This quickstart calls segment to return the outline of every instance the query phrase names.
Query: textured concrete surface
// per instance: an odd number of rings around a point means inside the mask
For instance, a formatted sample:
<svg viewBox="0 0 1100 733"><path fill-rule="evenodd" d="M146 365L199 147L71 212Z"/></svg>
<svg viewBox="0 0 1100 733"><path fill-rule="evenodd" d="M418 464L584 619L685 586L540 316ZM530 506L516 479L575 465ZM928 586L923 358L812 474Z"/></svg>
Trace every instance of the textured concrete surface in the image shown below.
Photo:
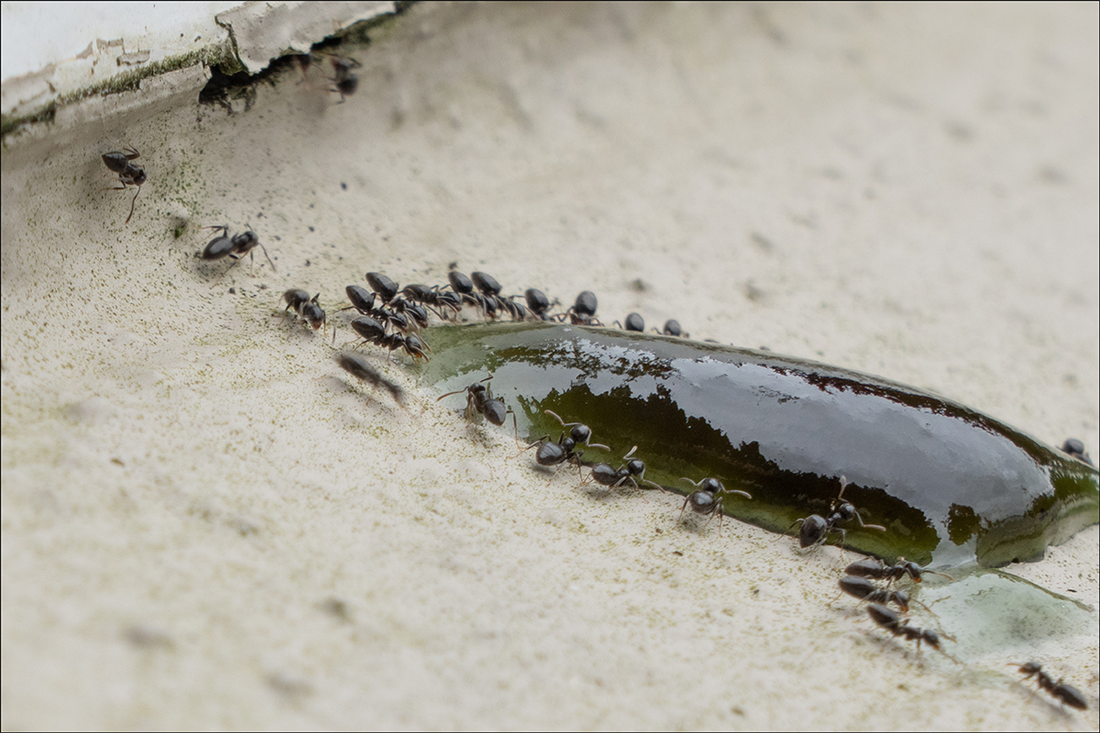
<svg viewBox="0 0 1100 733"><path fill-rule="evenodd" d="M537 286L566 301L591 288L607 321L637 310L653 324L675 316L692 335L814 358L936 390L1057 444L1070 434L1099 449L1098 6L659 5L635 6L416 5L359 54L359 92L339 105L317 66L224 109L183 94L90 102L81 123L12 140L3 152L2 287L2 727L802 728L1097 729L1098 528L1094 527L1017 573L1088 606L1037 631L1022 612L1018 629L982 646L980 615L946 648L965 663L888 641L833 590L845 558L831 547L803 558L782 538L730 521L722 532L678 524L675 497L592 496L564 471L552 479L531 470L506 433L471 429L396 365L388 370L414 393L405 409L345 378L326 340L280 318L279 294L291 286L318 292L328 308L369 269L406 281L443 282L449 264L492 272L510 293ZM202 263L194 256L213 235L199 226L255 227L279 269ZM1092 710L1068 713L1018 684L1006 663L1035 657L1084 692ZM128 226L129 193L115 192L99 155L130 143L150 174Z"/></svg>

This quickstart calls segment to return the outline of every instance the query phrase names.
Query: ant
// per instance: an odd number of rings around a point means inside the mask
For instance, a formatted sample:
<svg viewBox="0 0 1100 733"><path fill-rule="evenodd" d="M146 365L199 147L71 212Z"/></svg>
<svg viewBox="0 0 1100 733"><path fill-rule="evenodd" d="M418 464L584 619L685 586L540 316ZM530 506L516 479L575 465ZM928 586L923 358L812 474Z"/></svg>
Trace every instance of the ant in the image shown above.
<svg viewBox="0 0 1100 733"><path fill-rule="evenodd" d="M668 319L659 333L667 336L678 337L687 337L690 335L683 332L681 326L677 320L673 319ZM657 332L656 328L652 329Z"/></svg>
<svg viewBox="0 0 1100 733"><path fill-rule="evenodd" d="M1024 675L1024 679L1028 679L1034 676L1038 687L1045 690L1064 704L1080 710L1086 710L1088 706L1083 694L1075 688L1063 682L1064 678L1061 678L1056 682L1042 670L1042 665L1036 662L1029 662L1024 664L1014 663L1009 663L1009 666L1017 666L1019 672Z"/></svg>
<svg viewBox="0 0 1100 733"><path fill-rule="evenodd" d="M645 332L645 322L642 316L635 312L631 312L626 318L622 327L625 331L640 332Z"/></svg>
<svg viewBox="0 0 1100 733"><path fill-rule="evenodd" d="M1084 443L1080 440L1075 438L1069 438L1062 445L1061 450L1067 454L1082 461L1090 466L1094 465L1090 457L1086 451Z"/></svg>
<svg viewBox="0 0 1100 733"><path fill-rule="evenodd" d="M147 179L143 166L130 162L140 157L140 153L131 146L127 146L123 152L118 151L110 152L101 156L104 163L110 170L118 175L118 179L122 186L109 188L103 190L126 190L129 185L133 185L137 187L131 203L131 208L125 224L129 223L133 215L135 203L141 187Z"/></svg>
<svg viewBox="0 0 1100 733"><path fill-rule="evenodd" d="M519 296L510 296L512 297L497 300L509 314L513 321L523 321L527 320L528 310L523 304L516 301L515 298Z"/></svg>
<svg viewBox="0 0 1100 733"><path fill-rule="evenodd" d="M891 583L907 575L914 583L922 583L922 573L938 575L954 580L951 576L944 573L924 569L915 562L908 561L903 557L898 557L898 562L891 566L885 565L882 561L875 558L866 558L851 564L846 568L845 573L849 576L854 576L863 578L884 579Z"/></svg>
<svg viewBox="0 0 1100 733"><path fill-rule="evenodd" d="M398 294L398 285L391 279L382 273L376 272L368 272L365 276L369 284L384 306L387 304Z"/></svg>
<svg viewBox="0 0 1100 733"><path fill-rule="evenodd" d="M492 374L485 379L473 384L466 388L447 393L439 397L437 401L449 396L465 391L467 395L467 403L464 414L468 421L474 422L480 414L493 425L502 426L508 413L513 416L514 430L518 444L518 428L515 415L512 409L506 407L503 400L494 397L490 387L486 384L493 379Z"/></svg>
<svg viewBox="0 0 1100 733"><path fill-rule="evenodd" d="M247 253L250 257L250 277L253 273L254 254L252 250L258 246L262 249L273 270L278 272L265 247L259 241L258 236L250 229L232 237L228 236L229 229L227 225L219 225L203 228L221 230L221 234L210 241L199 255L201 259L209 261L221 259L227 256L234 260L228 271Z"/></svg>
<svg viewBox="0 0 1100 733"><path fill-rule="evenodd" d="M414 334L403 335L395 333L387 334L383 326L376 319L364 316L355 319L350 323L354 331L365 341L373 343L389 350L392 362L392 352L397 349L403 349L406 353L415 358L428 360L424 349L431 350L424 341Z"/></svg>
<svg viewBox="0 0 1100 733"><path fill-rule="evenodd" d="M925 643L937 650L942 652L939 635L930 629L922 629L905 624L898 614L885 606L876 603L872 603L867 606L868 615L880 626L895 636L903 636L908 640L917 642L917 651L919 656L921 643Z"/></svg>
<svg viewBox="0 0 1100 733"><path fill-rule="evenodd" d="M362 65L353 59L341 57L331 57L330 62L336 75L331 81L336 87L330 91L339 93L341 97L339 104L344 102L346 97L353 95L357 89L359 81L357 76L350 71L354 68L358 68Z"/></svg>
<svg viewBox="0 0 1100 733"><path fill-rule="evenodd" d="M593 480L602 485L613 489L627 482L639 489L638 481L644 482L655 488L665 490L660 485L644 478L646 467L643 461L632 457L637 449L635 445L622 459L627 462L616 470L608 463L599 463L592 467L589 480Z"/></svg>
<svg viewBox="0 0 1100 733"><path fill-rule="evenodd" d="M408 300L423 304L431 308L442 320L450 320L445 313L449 312L456 317L461 307L461 299L454 293L439 290L438 286L432 287L421 284L413 284L405 287L401 292ZM427 314L420 305L414 305L402 300L403 307L407 308L414 307L424 312L424 320L426 325Z"/></svg>
<svg viewBox="0 0 1100 733"><path fill-rule="evenodd" d="M549 467L572 461L578 466L578 472L580 476L580 453L578 446L611 450L607 445L589 443L592 433L588 426L579 422L565 423L557 414L550 410L543 411L552 416L565 428L570 428L568 433L563 432L556 443L548 442L551 436L547 435L529 444L521 453L534 446L538 446L536 453L536 462L540 465Z"/></svg>
<svg viewBox="0 0 1100 733"><path fill-rule="evenodd" d="M428 314L428 310L423 306L417 303L402 299L395 299L391 304L397 313L408 316L412 323L414 323L417 330L427 327L429 321Z"/></svg>
<svg viewBox="0 0 1100 733"><path fill-rule="evenodd" d="M903 612L908 613L910 599L907 592L898 590L883 589L876 586L870 581L864 578L852 576L845 576L840 579L839 584L841 591L861 600L860 603L865 602L884 604L894 603Z"/></svg>
<svg viewBox="0 0 1100 733"><path fill-rule="evenodd" d="M721 533L722 519L724 515L722 511L721 496L728 494L737 494L752 499L751 494L738 490L727 490L719 479L707 477L696 482L686 477L680 479L693 485L698 489L686 497L677 522L681 521L685 510L690 505L694 512L708 516L707 522L703 525L704 527L712 521L716 513L719 518L719 536Z"/></svg>
<svg viewBox="0 0 1100 733"><path fill-rule="evenodd" d="M381 386L387 389L395 401L399 403L404 403L404 392L401 386L389 380L368 363L365 358L360 355L352 353L341 353L337 360L341 368L361 380L377 386Z"/></svg>
<svg viewBox="0 0 1100 733"><path fill-rule="evenodd" d="M289 289L284 293L283 300L288 304L284 310L284 320L287 311L293 309L301 319L315 330L326 328L326 313L319 305L319 293L310 298L307 291L299 289ZM334 327L333 339L335 339L335 329Z"/></svg>
<svg viewBox="0 0 1100 733"><path fill-rule="evenodd" d="M538 289L530 288L525 291L524 296L529 310L534 316L542 320L549 320L548 312L552 304L544 292Z"/></svg>
<svg viewBox="0 0 1100 733"><path fill-rule="evenodd" d="M474 285L472 280L465 274L452 269L448 274L448 278L452 290L459 298L462 304L473 305L480 308L482 303L481 296L474 292Z"/></svg>
<svg viewBox="0 0 1100 733"><path fill-rule="evenodd" d="M886 532L886 528L878 525L865 524L855 507L850 502L842 501L843 492L848 484L846 477L842 476L840 490L837 498L830 507L830 516L825 518L815 514L795 521L787 530L801 523L799 538L801 549L816 547L824 543L830 533L840 533L842 544L846 537L846 530L837 526L842 521L847 521L854 518L858 520L861 528L875 529Z"/></svg>
<svg viewBox="0 0 1100 733"><path fill-rule="evenodd" d="M470 276L473 283L481 293L477 296L480 300L480 306L487 317L496 319L498 310L506 310L512 320L523 320L526 316L526 310L519 304L510 299L500 298L502 287L498 281L487 273L475 271Z"/></svg>
<svg viewBox="0 0 1100 733"><path fill-rule="evenodd" d="M351 304L350 308L357 310L360 314L374 318L385 324L405 333L410 329L410 321L404 314L374 307L375 294L358 285L350 285L345 287L345 292Z"/></svg>
<svg viewBox="0 0 1100 733"><path fill-rule="evenodd" d="M604 325L595 317L598 303L597 296L591 291L583 291L577 297L573 306L567 310L565 314L561 314L560 320L564 320L567 316L573 325L581 325L600 326Z"/></svg>
<svg viewBox="0 0 1100 733"><path fill-rule="evenodd" d="M381 302L383 307L390 307L396 312L405 314L416 322L419 327L427 326L428 320L427 311L397 296L400 287L390 278L380 272L368 272L365 277L373 289L373 293ZM386 316L387 320L392 316Z"/></svg>

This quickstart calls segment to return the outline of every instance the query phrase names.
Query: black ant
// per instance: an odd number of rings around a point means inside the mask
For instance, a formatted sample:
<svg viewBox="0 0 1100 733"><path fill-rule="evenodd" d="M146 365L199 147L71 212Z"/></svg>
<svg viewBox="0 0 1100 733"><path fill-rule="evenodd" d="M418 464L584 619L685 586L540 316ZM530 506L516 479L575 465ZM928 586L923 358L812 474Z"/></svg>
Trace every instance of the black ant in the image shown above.
<svg viewBox="0 0 1100 733"><path fill-rule="evenodd" d="M508 414L513 416L514 429L518 443L518 428L515 415L512 409L506 407L503 400L494 397L488 384L493 378L492 374L485 379L471 385L464 389L444 394L436 400L439 401L446 397L465 391L467 395L467 403L464 414L468 421L473 422L481 415L492 424L498 426L502 426Z"/></svg>
<svg viewBox="0 0 1100 733"><path fill-rule="evenodd" d="M388 349L392 361L392 352L397 349L402 349L412 357L428 360L425 350L430 350L426 343L414 334L403 335L396 333L386 333L384 327L374 318L364 316L355 319L351 322L351 326L362 339Z"/></svg>
<svg viewBox="0 0 1100 733"><path fill-rule="evenodd" d="M288 304L284 310L284 319L287 311L293 309L301 319L315 330L326 328L326 313L319 305L319 293L311 298L306 291L299 289L289 289L284 293L283 300ZM332 338L335 339L335 328Z"/></svg>
<svg viewBox="0 0 1100 733"><path fill-rule="evenodd" d="M431 287L421 284L413 284L405 287L401 292L408 300L423 304L431 308L442 320L450 320L445 313L457 314L461 307L461 300L454 292L440 291L438 287ZM414 304L401 301L406 307L410 307ZM414 306L422 310L422 306ZM426 311L424 317L426 325Z"/></svg>
<svg viewBox="0 0 1100 733"><path fill-rule="evenodd" d="M561 314L559 318L563 321L567 316L573 325L581 325L600 326L604 325L594 316L598 305L597 296L591 291L583 291L577 297L573 306L567 310L565 314Z"/></svg>
<svg viewBox="0 0 1100 733"><path fill-rule="evenodd" d="M885 527L877 525L865 524L855 507L850 502L842 501L843 492L848 484L847 479L842 475L840 491L837 498L832 504L829 517L825 518L816 514L796 520L789 529L801 523L799 538L801 548L815 547L825 542L829 534L840 533L842 544L846 537L846 531L838 526L840 522L850 520L854 518L858 520L861 528L875 529L886 532Z"/></svg>
<svg viewBox="0 0 1100 733"><path fill-rule="evenodd" d="M387 389L396 402L404 403L404 391L401 386L389 380L368 363L365 358L360 355L352 353L341 353L338 358L339 365L346 371L361 380L377 386L381 386Z"/></svg>
<svg viewBox="0 0 1100 733"><path fill-rule="evenodd" d="M1056 682L1042 670L1042 665L1036 662L1029 662L1024 664L1014 663L1009 663L1009 666L1016 666L1019 672L1024 675L1024 679L1028 679L1034 676L1038 687L1045 690L1064 704L1080 710L1086 710L1088 706L1083 694L1075 688L1063 682L1064 678L1061 678Z"/></svg>
<svg viewBox="0 0 1100 733"><path fill-rule="evenodd" d="M894 603L903 612L908 612L910 599L908 593L904 591L879 588L870 581L864 578L849 575L841 578L839 584L841 591L858 599L862 602L885 604Z"/></svg>
<svg viewBox="0 0 1100 733"><path fill-rule="evenodd" d="M463 304L473 305L479 308L482 308L482 299L474 290L474 285L472 280L465 274L452 269L448 274L448 280L453 291L459 298Z"/></svg>
<svg viewBox="0 0 1100 733"><path fill-rule="evenodd" d="M1061 450L1067 454L1082 461L1090 466L1094 465L1090 457L1086 452L1084 443L1080 439L1069 438L1062 445Z"/></svg>
<svg viewBox="0 0 1100 733"><path fill-rule="evenodd" d="M921 643L925 643L937 650L942 652L939 635L930 629L922 629L905 624L899 615L885 606L876 603L872 603L867 606L868 615L880 626L895 636L904 636L908 641L917 641L917 651L919 656Z"/></svg>
<svg viewBox="0 0 1100 733"><path fill-rule="evenodd" d="M631 312L626 318L622 326L623 330L634 332L645 332L645 322L643 317L639 314L635 312ZM617 321L615 325L619 325Z"/></svg>
<svg viewBox="0 0 1100 733"><path fill-rule="evenodd" d="M636 488L640 489L638 481L644 482L655 488L665 490L660 485L644 478L646 467L643 461L632 457L637 449L635 445L628 453L623 456L624 464L617 469L606 463L599 463L592 467L589 480L593 480L602 485L613 489L628 482Z"/></svg>
<svg viewBox="0 0 1100 733"><path fill-rule="evenodd" d="M525 291L524 297L528 308L533 315L542 320L549 320L548 312L552 304L544 292L538 289L530 288Z"/></svg>
<svg viewBox="0 0 1100 733"><path fill-rule="evenodd" d="M673 319L668 319L659 333L667 336L678 337L687 337L690 335L684 332L683 333L681 326L677 320ZM656 328L652 329L657 332Z"/></svg>
<svg viewBox="0 0 1100 733"><path fill-rule="evenodd" d="M417 330L427 327L429 321L428 314L428 310L423 306L417 303L401 299L397 299L390 304L396 312L408 316L411 325L414 322Z"/></svg>
<svg viewBox="0 0 1100 733"><path fill-rule="evenodd" d="M399 289L397 284L391 279L382 273L376 272L368 272L365 276L369 284L384 306L389 303L397 294Z"/></svg>
<svg viewBox="0 0 1100 733"><path fill-rule="evenodd" d="M404 314L374 307L376 294L368 291L363 287L356 285L350 285L345 287L345 292L351 304L350 308L357 310L360 314L374 318L385 324L406 333L411 327L409 320Z"/></svg>
<svg viewBox="0 0 1100 733"><path fill-rule="evenodd" d="M569 428L568 433L563 432L556 443L550 442L550 436L547 435L529 444L521 453L534 446L538 446L536 453L536 462L540 465L549 467L568 462L574 462L577 466L580 475L580 456L579 445L588 448L599 448L605 450L611 450L607 445L589 443L592 433L588 426L579 422L565 423L557 414L550 410L543 411L553 417L565 428Z"/></svg>
<svg viewBox="0 0 1100 733"><path fill-rule="evenodd" d="M125 223L128 224L132 217L136 200L142 186L147 179L143 166L130 162L140 157L140 153L134 147L126 147L123 152L118 151L110 152L101 156L105 165L113 172L118 175L118 179L122 186L109 188L103 190L126 190L128 186L133 185L137 187L131 203L131 208Z"/></svg>
<svg viewBox="0 0 1100 733"><path fill-rule="evenodd" d="M407 316L406 321L410 318L417 323L417 327L427 326L428 320L427 312L409 301L397 297L399 290L398 284L382 273L376 272L368 272L365 277L373 290L373 295L379 299L382 305Z"/></svg>
<svg viewBox="0 0 1100 733"><path fill-rule="evenodd" d="M220 230L221 234L210 241L199 255L201 259L208 261L222 259L227 256L234 260L228 271L247 253L250 257L250 277L253 273L254 254L252 250L258 246L262 249L273 270L278 272L265 248L259 241L258 237L253 231L249 230L230 237L228 233L229 229L227 225L218 225L204 228Z"/></svg>
<svg viewBox="0 0 1100 733"><path fill-rule="evenodd" d="M954 580L951 576L944 573L924 569L915 562L908 561L903 557L899 557L897 563L891 566L885 565L882 561L875 558L866 558L851 564L846 568L845 573L850 576L855 576L863 578L884 579L891 583L906 576L916 583L922 582L922 573L938 575Z"/></svg>
<svg viewBox="0 0 1100 733"><path fill-rule="evenodd" d="M695 513L708 516L707 522L703 525L704 527L712 521L716 513L719 518L719 535L721 531L723 517L721 497L728 494L737 494L752 499L751 495L743 491L726 489L720 480L708 477L696 482L685 476L680 479L695 486L697 490L688 495L685 499L678 522L682 520L684 512L689 505Z"/></svg>
<svg viewBox="0 0 1100 733"><path fill-rule="evenodd" d="M499 310L507 310L512 320L521 320L526 317L526 312L521 305L511 300L500 297L502 286L496 279L487 273L475 271L471 273L471 280L480 292L478 296L483 313L491 319L495 319Z"/></svg>
<svg viewBox="0 0 1100 733"><path fill-rule="evenodd" d="M522 303L515 301L516 296L512 296L508 298L498 299L503 308L508 311L510 316L513 321L523 321L527 320L528 310Z"/></svg>
<svg viewBox="0 0 1100 733"><path fill-rule="evenodd" d="M335 87L329 91L339 92L341 99L339 103L344 103L346 97L353 95L357 89L359 81L357 76L350 71L354 68L358 68L362 65L353 59L341 57L331 57L330 61L336 76L331 80Z"/></svg>

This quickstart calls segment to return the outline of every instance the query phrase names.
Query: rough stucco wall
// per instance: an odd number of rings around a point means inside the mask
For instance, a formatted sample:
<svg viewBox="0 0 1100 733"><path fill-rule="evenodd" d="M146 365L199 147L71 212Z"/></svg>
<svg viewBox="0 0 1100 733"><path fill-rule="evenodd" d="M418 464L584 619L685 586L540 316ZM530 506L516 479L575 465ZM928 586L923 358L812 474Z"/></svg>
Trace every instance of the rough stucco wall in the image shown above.
<svg viewBox="0 0 1100 733"><path fill-rule="evenodd" d="M1098 390L1097 17L1096 6L555 6L415 6L361 55L359 93L337 106L318 76L258 88L253 108L233 114L175 97L65 129L64 136L17 139L3 154L3 645L3 727L276 727L800 727L810 709L836 727L1097 727L1097 528L1019 572L1093 605L1078 635L969 654L965 667L929 654L921 665L831 601L842 556L830 549L803 559L769 534L728 521L723 534L677 527L674 497L594 499L564 472L551 481L531 471L505 436L468 430L456 415L421 395L405 411L346 382L324 341L278 320L278 294L290 286L321 292L327 306L370 268L404 281L443 281L448 263L491 272L513 293L534 285L567 300L583 288L598 291L607 321L637 309L652 324L676 316L693 335L816 358L939 391L1055 443L1076 434L1096 451ZM1094 712L1067 717L1011 684L1003 664L1037 652L1087 693ZM206 266L192 257L210 237L197 226L252 223L280 270ZM150 177L127 227L128 195L111 191L99 155L129 142L140 149Z"/></svg>

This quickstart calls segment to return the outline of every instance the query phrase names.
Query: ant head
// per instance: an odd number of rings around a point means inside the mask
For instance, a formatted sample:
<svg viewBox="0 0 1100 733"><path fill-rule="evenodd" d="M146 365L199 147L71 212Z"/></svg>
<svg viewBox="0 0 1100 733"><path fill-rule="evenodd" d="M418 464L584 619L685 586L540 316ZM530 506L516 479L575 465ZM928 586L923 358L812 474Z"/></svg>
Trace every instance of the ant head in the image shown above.
<svg viewBox="0 0 1100 733"><path fill-rule="evenodd" d="M836 512L843 521L854 519L857 513L855 508L850 502L843 502L836 508Z"/></svg>
<svg viewBox="0 0 1100 733"><path fill-rule="evenodd" d="M305 305L302 310L302 316L314 330L318 330L324 326L326 321L326 316L324 311L316 303L315 298Z"/></svg>
<svg viewBox="0 0 1100 733"><path fill-rule="evenodd" d="M132 184L139 186L143 185L147 179L147 175L143 168L137 165L133 166L134 170L129 177Z"/></svg>
<svg viewBox="0 0 1100 733"><path fill-rule="evenodd" d="M641 476L645 470L645 463L639 459L633 459L626 464L625 469L630 475Z"/></svg>
<svg viewBox="0 0 1100 733"><path fill-rule="evenodd" d="M717 478L705 478L699 483L700 490L716 494L725 490L723 485Z"/></svg>
<svg viewBox="0 0 1100 733"><path fill-rule="evenodd" d="M575 424L570 431L570 436L575 444L584 444L588 442L591 436L591 430L587 425L581 424Z"/></svg>
<svg viewBox="0 0 1100 733"><path fill-rule="evenodd" d="M248 230L232 237L232 242L236 249L242 254L249 251L259 244L258 236L252 230Z"/></svg>
<svg viewBox="0 0 1100 733"><path fill-rule="evenodd" d="M922 568L917 563L910 561L906 561L902 558L899 557L899 563L914 582L921 582Z"/></svg>

